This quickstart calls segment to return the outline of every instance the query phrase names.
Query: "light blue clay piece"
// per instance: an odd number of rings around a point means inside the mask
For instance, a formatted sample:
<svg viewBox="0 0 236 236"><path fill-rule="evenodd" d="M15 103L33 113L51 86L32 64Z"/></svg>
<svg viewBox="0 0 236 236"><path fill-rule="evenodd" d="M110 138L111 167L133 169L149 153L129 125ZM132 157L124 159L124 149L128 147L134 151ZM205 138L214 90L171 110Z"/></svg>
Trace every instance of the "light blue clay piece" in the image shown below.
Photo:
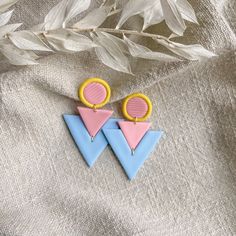
<svg viewBox="0 0 236 236"><path fill-rule="evenodd" d="M161 131L148 131L142 139L135 150L133 154L133 156L129 146L121 130L119 129L108 129L104 127L103 131L110 145L124 169L127 175L130 180L133 179L144 162L155 147L155 146L159 141L161 137L163 132Z"/></svg>
<svg viewBox="0 0 236 236"><path fill-rule="evenodd" d="M75 142L77 146L89 167L92 167L95 162L104 150L108 144L108 143L102 131L100 130L97 134L92 141L90 136L79 115L70 115L64 114L63 117ZM103 127L106 128L114 128L114 129L118 128L116 119L109 119Z"/></svg>

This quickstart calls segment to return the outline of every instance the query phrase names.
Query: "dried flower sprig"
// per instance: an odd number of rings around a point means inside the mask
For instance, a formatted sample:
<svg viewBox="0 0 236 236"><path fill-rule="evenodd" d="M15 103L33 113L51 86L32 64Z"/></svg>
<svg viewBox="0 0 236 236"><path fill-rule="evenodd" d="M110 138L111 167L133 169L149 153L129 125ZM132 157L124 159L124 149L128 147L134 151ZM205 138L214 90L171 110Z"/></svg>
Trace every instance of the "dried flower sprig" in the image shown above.
<svg viewBox="0 0 236 236"><path fill-rule="evenodd" d="M188 45L173 42L171 38L182 36L186 28L185 20L198 24L194 10L187 0L129 0L122 9L117 9L118 0L114 0L111 4L109 0L104 0L99 8L92 10L83 18L73 25L70 25L71 20L89 8L91 0L63 0L53 7L45 17L44 22L31 28L30 30L16 31L22 24L8 24L14 10L6 11L19 0L1 0L0 7L0 52L11 64L18 65L31 65L36 64L39 57L36 52L42 51L51 52L62 52L73 53L93 49L102 63L115 70L132 74L129 59L133 57L161 61L176 61L181 59L196 60L217 56L198 44ZM128 38L129 34L144 37L149 37L159 44L161 44L175 55L154 51L140 44L135 43ZM158 24L164 20L172 33L169 39L165 36L144 32L150 26ZM129 30L121 28L126 21L134 15L138 15L143 18L143 26L142 31ZM112 15L119 13L121 12L120 18L115 28L101 28L100 26ZM122 38L116 36L118 33Z"/></svg>

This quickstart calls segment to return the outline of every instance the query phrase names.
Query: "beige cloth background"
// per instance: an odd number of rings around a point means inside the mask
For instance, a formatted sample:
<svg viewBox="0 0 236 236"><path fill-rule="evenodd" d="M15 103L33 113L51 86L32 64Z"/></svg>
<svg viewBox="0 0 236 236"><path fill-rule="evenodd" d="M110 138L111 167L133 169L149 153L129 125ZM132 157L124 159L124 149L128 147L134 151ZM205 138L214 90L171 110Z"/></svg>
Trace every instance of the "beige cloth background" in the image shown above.
<svg viewBox="0 0 236 236"><path fill-rule="evenodd" d="M191 2L196 10L200 26L190 24L184 39L185 43L198 42L217 53L219 57L204 62L169 64L161 64L156 62L138 61L134 62L136 78L112 71L100 63L93 52L86 52L75 55L53 55L40 60L40 65L29 67L13 67L1 62L0 91L0 235L12 236L65 235L176 235L187 236L216 235L223 236L236 235L236 117L235 113L236 63L235 51L236 45L236 0L192 0ZM129 182L111 150L107 148L92 169L88 168L79 153L62 119L62 113L73 113L76 106L76 90L81 81L90 76L99 76L107 80L112 86L113 91L111 107L116 111L114 116L120 116L120 100L132 92L142 91L152 99L155 108L152 117L153 127L165 130L165 137L133 181ZM26 28L41 22L46 13L59 0L22 0L17 4L13 21L23 21ZM135 18L131 24L137 23Z"/></svg>

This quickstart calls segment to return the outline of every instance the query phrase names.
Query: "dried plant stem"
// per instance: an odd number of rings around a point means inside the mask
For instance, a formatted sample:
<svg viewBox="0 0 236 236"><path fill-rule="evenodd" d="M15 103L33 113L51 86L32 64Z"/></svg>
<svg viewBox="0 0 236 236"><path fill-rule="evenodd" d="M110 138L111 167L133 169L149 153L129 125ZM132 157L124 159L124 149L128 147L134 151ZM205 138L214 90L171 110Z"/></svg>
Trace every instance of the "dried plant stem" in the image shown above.
<svg viewBox="0 0 236 236"><path fill-rule="evenodd" d="M139 36L152 38L155 39L161 39L166 41L168 42L172 42L169 39L161 35L154 34L143 32L136 31L132 30L119 29L105 28L85 29L70 28L70 30L73 30L75 32L104 32L118 34L126 34Z"/></svg>

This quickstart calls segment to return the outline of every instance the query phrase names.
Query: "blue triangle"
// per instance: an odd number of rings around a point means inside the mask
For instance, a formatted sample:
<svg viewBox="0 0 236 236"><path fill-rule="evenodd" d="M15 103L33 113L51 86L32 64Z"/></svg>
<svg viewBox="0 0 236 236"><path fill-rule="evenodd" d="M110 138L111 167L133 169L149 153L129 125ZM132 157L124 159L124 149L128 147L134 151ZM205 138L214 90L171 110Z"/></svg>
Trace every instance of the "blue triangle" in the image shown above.
<svg viewBox="0 0 236 236"><path fill-rule="evenodd" d="M119 161L123 167L127 175L130 180L133 179L144 162L155 147L155 146L159 141L161 137L163 132L161 131L148 131L142 139L141 141L135 150L134 154L132 156L131 150L121 130L119 129L113 129L105 128L104 126L103 131L108 141L117 157Z"/></svg>
<svg viewBox="0 0 236 236"><path fill-rule="evenodd" d="M81 119L80 116L76 115L70 115L64 114L63 117L76 144L82 155L89 167L92 167L95 162L104 150L108 144L108 143L102 131L100 130L95 137L92 143L91 138L91 137L88 132ZM107 128L118 128L116 119L111 119L102 127Z"/></svg>

